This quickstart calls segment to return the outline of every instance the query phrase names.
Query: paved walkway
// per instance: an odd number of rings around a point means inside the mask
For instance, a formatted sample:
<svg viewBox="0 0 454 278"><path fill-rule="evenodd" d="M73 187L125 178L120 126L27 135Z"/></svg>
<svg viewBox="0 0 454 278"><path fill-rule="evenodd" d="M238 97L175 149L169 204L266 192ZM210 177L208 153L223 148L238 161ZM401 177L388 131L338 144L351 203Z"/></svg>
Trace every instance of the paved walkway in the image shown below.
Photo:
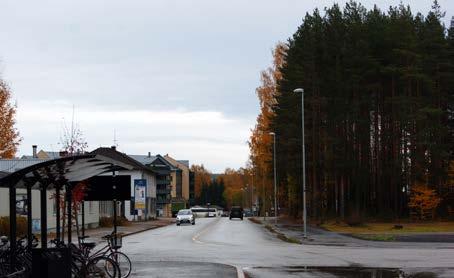
<svg viewBox="0 0 454 278"><path fill-rule="evenodd" d="M303 225L300 223L294 223L286 219L278 219L276 227L273 217L268 217L264 222L263 217L257 217L257 219L264 223L275 226L277 230L289 237L299 239L305 244L315 245L336 246L361 247L392 248L434 248L439 249L454 248L454 233L422 234L413 234L396 236L396 241L379 241L363 240L346 235L328 231L317 227L309 226L307 231L308 239L304 241Z"/></svg>
<svg viewBox="0 0 454 278"><path fill-rule="evenodd" d="M123 236L127 236L141 232L165 226L175 223L175 218L160 218L155 220L135 222L131 221L128 226L117 226L117 232L122 234ZM103 241L101 238L106 235L112 233L114 227L98 227L100 228L88 229L85 231L85 235L89 237L89 241L99 242ZM77 240L77 236L76 233L73 233L73 241Z"/></svg>

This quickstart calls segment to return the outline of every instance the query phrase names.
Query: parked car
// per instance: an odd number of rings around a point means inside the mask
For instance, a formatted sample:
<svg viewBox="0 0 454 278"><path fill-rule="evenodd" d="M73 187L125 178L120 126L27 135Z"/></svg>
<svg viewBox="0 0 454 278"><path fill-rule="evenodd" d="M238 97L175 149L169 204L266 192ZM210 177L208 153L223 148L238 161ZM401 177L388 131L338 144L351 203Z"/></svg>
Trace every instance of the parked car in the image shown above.
<svg viewBox="0 0 454 278"><path fill-rule="evenodd" d="M176 225L179 226L183 223L187 223L190 224L195 225L195 217L193 213L190 209L185 209L178 211L176 218Z"/></svg>
<svg viewBox="0 0 454 278"><path fill-rule="evenodd" d="M244 209L244 217L252 217L253 215L252 211L249 209Z"/></svg>
<svg viewBox="0 0 454 278"><path fill-rule="evenodd" d="M233 206L230 211L229 217L230 221L232 218L241 218L239 219L243 220L243 207Z"/></svg>
<svg viewBox="0 0 454 278"><path fill-rule="evenodd" d="M224 210L221 215L223 217L228 217L229 215L229 211Z"/></svg>

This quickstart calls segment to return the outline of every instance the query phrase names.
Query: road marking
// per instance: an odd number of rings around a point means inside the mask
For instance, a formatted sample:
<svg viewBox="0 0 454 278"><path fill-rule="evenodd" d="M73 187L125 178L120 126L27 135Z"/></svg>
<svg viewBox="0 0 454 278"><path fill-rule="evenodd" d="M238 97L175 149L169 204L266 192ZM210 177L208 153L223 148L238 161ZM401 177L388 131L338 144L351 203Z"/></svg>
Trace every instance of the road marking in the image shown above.
<svg viewBox="0 0 454 278"><path fill-rule="evenodd" d="M237 266L236 265L237 273L238 278L245 278L244 272L243 271L241 267Z"/></svg>
<svg viewBox="0 0 454 278"><path fill-rule="evenodd" d="M220 222L218 221L222 218L219 217L216 222L215 220L213 223L209 223L207 227L206 227L201 231L194 236L192 238L193 241L200 244L204 244L204 242L198 240L198 238L209 230L213 225L215 223Z"/></svg>

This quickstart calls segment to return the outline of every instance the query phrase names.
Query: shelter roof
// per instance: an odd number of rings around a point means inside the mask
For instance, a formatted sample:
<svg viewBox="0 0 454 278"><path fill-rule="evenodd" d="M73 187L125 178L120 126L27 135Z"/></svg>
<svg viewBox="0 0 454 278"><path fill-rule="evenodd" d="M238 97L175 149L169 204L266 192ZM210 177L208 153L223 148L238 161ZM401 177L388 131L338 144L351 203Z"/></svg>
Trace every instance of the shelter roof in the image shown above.
<svg viewBox="0 0 454 278"><path fill-rule="evenodd" d="M75 182L82 181L94 176L107 172L119 169L133 169L132 166L109 154L86 154L82 155L69 156L56 159L41 161L18 170L0 178L0 187L9 187L24 188L27 186L34 188L44 185L49 188L53 188L57 185L69 182Z"/></svg>
<svg viewBox="0 0 454 278"><path fill-rule="evenodd" d="M91 154L98 154L107 156L122 162L126 164L130 165L134 168L132 169L140 170L151 173L154 173L152 169L130 156L124 153L122 153L111 147L101 147L91 152Z"/></svg>

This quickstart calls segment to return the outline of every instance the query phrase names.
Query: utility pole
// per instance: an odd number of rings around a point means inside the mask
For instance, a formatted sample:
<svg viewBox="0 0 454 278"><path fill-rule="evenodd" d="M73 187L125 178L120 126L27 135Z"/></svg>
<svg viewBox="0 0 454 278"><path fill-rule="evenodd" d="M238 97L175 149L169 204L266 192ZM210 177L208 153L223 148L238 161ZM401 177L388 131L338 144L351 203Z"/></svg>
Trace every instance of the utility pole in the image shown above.
<svg viewBox="0 0 454 278"><path fill-rule="evenodd" d="M273 136L273 157L274 175L274 207L275 225L277 225L277 209L278 211L277 204L277 193L276 174L276 134L273 132L268 133Z"/></svg>
<svg viewBox="0 0 454 278"><path fill-rule="evenodd" d="M306 198L306 182L305 161L305 145L304 114L304 89L300 88L298 88L293 91L295 93L301 93L301 100L302 108L301 106L302 120L302 160L303 186L303 212L304 232L304 238L307 238L307 219Z"/></svg>

